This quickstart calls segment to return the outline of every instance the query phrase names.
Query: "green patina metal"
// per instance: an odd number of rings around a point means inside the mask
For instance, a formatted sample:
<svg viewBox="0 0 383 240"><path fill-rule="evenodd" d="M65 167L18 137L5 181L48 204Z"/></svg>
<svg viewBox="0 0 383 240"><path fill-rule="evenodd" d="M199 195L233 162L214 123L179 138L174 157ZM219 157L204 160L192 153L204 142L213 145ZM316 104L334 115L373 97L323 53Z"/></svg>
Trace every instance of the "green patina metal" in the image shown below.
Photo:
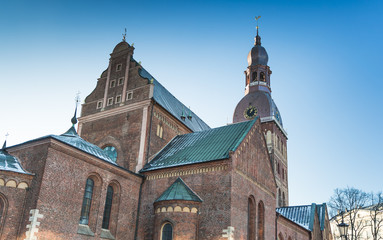
<svg viewBox="0 0 383 240"><path fill-rule="evenodd" d="M202 199L188 187L185 183L181 178L177 178L177 180L159 197L155 202L165 201L176 200L185 200L189 201L202 202Z"/></svg>
<svg viewBox="0 0 383 240"><path fill-rule="evenodd" d="M153 98L159 105L165 109L176 118L185 124L189 128L190 128L193 132L207 130L211 128L192 111L188 109L188 117L182 119L183 111L188 108L181 102L175 97L163 86L148 72L142 67L139 71L140 76L144 78L148 79L148 83L154 84Z"/></svg>
<svg viewBox="0 0 383 240"><path fill-rule="evenodd" d="M141 172L149 171L159 169L185 165L225 159L229 158L229 153L236 150L236 149L254 124L258 117L253 120L229 125L204 131L181 135L175 137L156 155L152 161L145 165Z"/></svg>

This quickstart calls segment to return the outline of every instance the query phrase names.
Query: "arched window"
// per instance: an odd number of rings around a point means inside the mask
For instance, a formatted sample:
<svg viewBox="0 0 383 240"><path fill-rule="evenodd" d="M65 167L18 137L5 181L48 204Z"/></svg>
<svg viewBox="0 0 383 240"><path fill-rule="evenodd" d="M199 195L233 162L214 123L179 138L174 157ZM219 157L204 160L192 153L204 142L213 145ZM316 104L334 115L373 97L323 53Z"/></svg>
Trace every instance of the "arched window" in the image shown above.
<svg viewBox="0 0 383 240"><path fill-rule="evenodd" d="M282 190L278 189L278 206L281 207L282 206L282 202L281 191Z"/></svg>
<svg viewBox="0 0 383 240"><path fill-rule="evenodd" d="M282 233L279 233L278 238L278 240L284 240Z"/></svg>
<svg viewBox="0 0 383 240"><path fill-rule="evenodd" d="M260 74L260 80L264 82L265 82L265 75L262 71Z"/></svg>
<svg viewBox="0 0 383 240"><path fill-rule="evenodd" d="M3 194L0 193L0 235L1 235L3 227L5 222L7 211L8 206L8 202L6 198Z"/></svg>
<svg viewBox="0 0 383 240"><path fill-rule="evenodd" d="M157 128L157 136L161 138L162 138L163 134L163 128L160 123L159 125L158 123Z"/></svg>
<svg viewBox="0 0 383 240"><path fill-rule="evenodd" d="M252 82L258 81L257 80L257 72L256 71L252 73Z"/></svg>
<svg viewBox="0 0 383 240"><path fill-rule="evenodd" d="M255 240L255 236L256 215L255 200L253 196L250 196L248 199L248 240Z"/></svg>
<svg viewBox="0 0 383 240"><path fill-rule="evenodd" d="M117 151L115 147L111 146L108 146L103 149L110 158L115 162L116 162L117 158Z"/></svg>
<svg viewBox="0 0 383 240"><path fill-rule="evenodd" d="M267 131L266 136L266 141L268 145L270 145L272 140L271 137L271 131L269 131L271 130Z"/></svg>
<svg viewBox="0 0 383 240"><path fill-rule="evenodd" d="M173 240L173 228L171 224L169 223L167 223L163 225L162 230L161 236L161 240Z"/></svg>
<svg viewBox="0 0 383 240"><path fill-rule="evenodd" d="M105 205L103 217L102 226L103 229L109 229L110 216L111 214L113 198L113 192L114 194L113 188L112 186L108 186L107 191Z"/></svg>
<svg viewBox="0 0 383 240"><path fill-rule="evenodd" d="M283 191L282 196L282 202L283 206L286 206L285 194Z"/></svg>
<svg viewBox="0 0 383 240"><path fill-rule="evenodd" d="M264 240L264 221L265 223L264 216L264 205L262 201L260 201L258 205L258 240Z"/></svg>
<svg viewBox="0 0 383 240"><path fill-rule="evenodd" d="M91 206L93 190L94 185L94 181L92 179L88 178L86 181L85 191L84 194L82 207L81 211L81 215L79 223L81 224L88 225L89 221L89 215Z"/></svg>

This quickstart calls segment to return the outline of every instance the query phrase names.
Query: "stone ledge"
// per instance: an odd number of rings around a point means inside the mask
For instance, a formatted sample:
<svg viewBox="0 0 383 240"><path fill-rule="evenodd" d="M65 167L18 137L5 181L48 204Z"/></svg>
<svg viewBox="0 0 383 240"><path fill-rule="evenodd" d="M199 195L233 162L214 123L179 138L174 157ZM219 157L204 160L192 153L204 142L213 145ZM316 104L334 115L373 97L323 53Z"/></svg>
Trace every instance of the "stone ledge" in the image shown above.
<svg viewBox="0 0 383 240"><path fill-rule="evenodd" d="M79 224L78 230L77 233L80 234L90 236L95 236L95 235L89 227L88 225Z"/></svg>
<svg viewBox="0 0 383 240"><path fill-rule="evenodd" d="M115 240L115 238L108 229L101 229L101 231L100 238L109 239Z"/></svg>

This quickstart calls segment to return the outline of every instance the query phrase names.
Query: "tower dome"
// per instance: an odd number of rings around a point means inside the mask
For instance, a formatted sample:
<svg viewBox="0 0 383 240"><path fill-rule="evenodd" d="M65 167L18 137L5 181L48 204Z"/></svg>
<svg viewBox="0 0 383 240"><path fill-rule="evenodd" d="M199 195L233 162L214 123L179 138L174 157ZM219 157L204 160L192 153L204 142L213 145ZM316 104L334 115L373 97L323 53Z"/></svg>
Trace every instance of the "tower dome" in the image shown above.
<svg viewBox="0 0 383 240"><path fill-rule="evenodd" d="M257 32L257 36L255 37L255 41L254 46L250 51L247 58L249 67L250 66L261 65L267 65L268 61L268 55L264 47L261 46L261 37L260 37Z"/></svg>

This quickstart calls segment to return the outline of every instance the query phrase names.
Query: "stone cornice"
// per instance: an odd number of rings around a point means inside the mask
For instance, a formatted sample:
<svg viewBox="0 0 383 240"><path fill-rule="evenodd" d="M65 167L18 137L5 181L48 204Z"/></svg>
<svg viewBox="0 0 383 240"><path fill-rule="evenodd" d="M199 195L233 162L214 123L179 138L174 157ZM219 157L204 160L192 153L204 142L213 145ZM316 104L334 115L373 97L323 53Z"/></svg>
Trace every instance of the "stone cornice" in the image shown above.
<svg viewBox="0 0 383 240"><path fill-rule="evenodd" d="M261 121L261 123L267 122L274 121L278 127L285 136L287 139L288 134L287 133L283 128L281 125L274 116L270 116L268 117L264 117L260 119Z"/></svg>
<svg viewBox="0 0 383 240"><path fill-rule="evenodd" d="M82 123L88 122L108 117L123 113L134 110L143 108L144 107L148 107L152 101L149 99L140 102L122 106L112 109L100 112L86 116L78 118L79 122Z"/></svg>

